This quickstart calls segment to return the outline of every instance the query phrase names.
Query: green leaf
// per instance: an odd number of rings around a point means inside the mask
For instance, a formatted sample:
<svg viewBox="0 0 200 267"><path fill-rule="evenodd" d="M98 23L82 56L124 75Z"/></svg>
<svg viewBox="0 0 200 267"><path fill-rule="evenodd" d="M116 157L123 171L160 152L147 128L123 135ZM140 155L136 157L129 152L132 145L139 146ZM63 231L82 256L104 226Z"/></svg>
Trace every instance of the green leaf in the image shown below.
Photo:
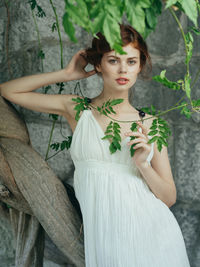
<svg viewBox="0 0 200 267"><path fill-rule="evenodd" d="M183 107L180 113L184 115L188 118L192 117L191 116L191 110L187 109L189 108L185 106L186 107Z"/></svg>
<svg viewBox="0 0 200 267"><path fill-rule="evenodd" d="M112 49L115 43L122 44L121 41L120 28L118 22L112 17L107 13L105 16L105 18L103 24L103 33L106 39L110 45L110 46Z"/></svg>
<svg viewBox="0 0 200 267"><path fill-rule="evenodd" d="M111 153L112 154L116 152L117 148L114 143L112 143L109 145L109 149Z"/></svg>
<svg viewBox="0 0 200 267"><path fill-rule="evenodd" d="M180 3L186 14L194 24L197 28L197 20L198 14L197 5L195 0L179 0L178 2Z"/></svg>
<svg viewBox="0 0 200 267"><path fill-rule="evenodd" d="M116 129L121 128L119 124L116 122L113 123L113 128Z"/></svg>
<svg viewBox="0 0 200 267"><path fill-rule="evenodd" d="M78 5L76 6L72 4L70 4L69 1L66 5L66 9L65 7L66 12L72 21L76 24L80 26L86 30L87 32L90 28L91 21L89 19L89 15L87 11L87 9L80 9L82 8Z"/></svg>
<svg viewBox="0 0 200 267"><path fill-rule="evenodd" d="M65 31L68 35L69 36L71 41L76 43L77 41L76 37L75 36L75 29L72 23L69 18L69 17L67 13L65 13L63 17L63 26Z"/></svg>
<svg viewBox="0 0 200 267"><path fill-rule="evenodd" d="M66 141L63 141L61 144L61 150L64 150L66 146Z"/></svg>
<svg viewBox="0 0 200 267"><path fill-rule="evenodd" d="M159 137L160 136L155 136L151 138L148 142L148 144L150 144L156 141Z"/></svg>
<svg viewBox="0 0 200 267"><path fill-rule="evenodd" d="M152 125L157 125L157 119L154 119L152 123Z"/></svg>
<svg viewBox="0 0 200 267"><path fill-rule="evenodd" d="M151 131L147 134L151 136L152 136L158 133L158 130L152 130L154 131Z"/></svg>
<svg viewBox="0 0 200 267"><path fill-rule="evenodd" d="M158 118L158 123L161 124L166 125L168 123L166 121L160 118Z"/></svg>
<svg viewBox="0 0 200 267"><path fill-rule="evenodd" d="M31 8L31 10L34 10L36 6L37 5L36 0L29 0L28 3L30 4Z"/></svg>
<svg viewBox="0 0 200 267"><path fill-rule="evenodd" d="M142 0L144 1L138 0L134 0L135 5L139 5L144 8L148 8L152 5L152 1L148 0Z"/></svg>
<svg viewBox="0 0 200 267"><path fill-rule="evenodd" d="M156 130L157 129L157 125L154 125L149 128L152 130Z"/></svg>
<svg viewBox="0 0 200 267"><path fill-rule="evenodd" d="M83 106L83 104L81 103L79 104L77 104L74 108L74 110L81 110Z"/></svg>
<svg viewBox="0 0 200 267"><path fill-rule="evenodd" d="M58 115L56 114L49 114L50 119L52 117L53 120L57 120L58 119Z"/></svg>
<svg viewBox="0 0 200 267"><path fill-rule="evenodd" d="M79 114L80 114L80 110L79 109L76 113L75 118L76 121L78 121L80 117Z"/></svg>
<svg viewBox="0 0 200 267"><path fill-rule="evenodd" d="M100 31L102 31L102 26L104 22L105 18L105 13L102 11L99 12L101 13L97 14L99 15L95 17L93 22L91 28L93 35Z"/></svg>
<svg viewBox="0 0 200 267"><path fill-rule="evenodd" d="M74 101L78 103L79 103L83 100L82 99L78 97L76 98L72 98L72 101Z"/></svg>
<svg viewBox="0 0 200 267"><path fill-rule="evenodd" d="M198 35L200 35L200 29L195 27L192 27L191 30L193 30L194 33Z"/></svg>
<svg viewBox="0 0 200 267"><path fill-rule="evenodd" d="M50 88L51 90L51 86L49 85L45 87L45 95L49 90Z"/></svg>
<svg viewBox="0 0 200 267"><path fill-rule="evenodd" d="M123 48L120 44L116 43L114 43L113 48L117 53L122 54L127 54L123 49Z"/></svg>
<svg viewBox="0 0 200 267"><path fill-rule="evenodd" d="M137 128L138 124L134 122L131 124L131 129L130 127L131 131L137 131Z"/></svg>
<svg viewBox="0 0 200 267"><path fill-rule="evenodd" d="M152 8L147 8L149 9L145 9L146 18L148 25L151 29L154 29L157 23L157 18L155 12L156 11Z"/></svg>
<svg viewBox="0 0 200 267"><path fill-rule="evenodd" d="M116 113L111 106L108 107L112 113L116 114Z"/></svg>
<svg viewBox="0 0 200 267"><path fill-rule="evenodd" d="M192 103L193 107L200 107L200 99L196 100L192 100Z"/></svg>
<svg viewBox="0 0 200 267"><path fill-rule="evenodd" d="M101 12L104 14L102 6L102 2L100 1L96 1L92 6L91 8L88 8L88 10L90 18L97 18L98 14L99 16Z"/></svg>
<svg viewBox="0 0 200 267"><path fill-rule="evenodd" d="M138 143L134 143L136 144L132 144L130 148L130 153L132 158L135 152L134 146Z"/></svg>
<svg viewBox="0 0 200 267"><path fill-rule="evenodd" d="M178 1L176 0L168 0L166 3L165 9L166 9L173 5Z"/></svg>
<svg viewBox="0 0 200 267"><path fill-rule="evenodd" d="M110 102L110 106L113 106L121 103L125 100L123 99L115 99Z"/></svg>
<svg viewBox="0 0 200 267"><path fill-rule="evenodd" d="M102 140L106 139L113 138L113 135L108 135L104 136L102 139L101 137Z"/></svg>
<svg viewBox="0 0 200 267"><path fill-rule="evenodd" d="M52 149L57 151L59 149L60 143L56 142L58 143L54 143L49 146L52 148Z"/></svg>
<svg viewBox="0 0 200 267"><path fill-rule="evenodd" d="M113 142L113 143L118 150L121 150L121 146L119 142L118 141L114 139Z"/></svg>
<svg viewBox="0 0 200 267"><path fill-rule="evenodd" d="M174 90L180 90L181 88L181 86L176 82L172 82L168 80L165 76L165 74L166 70L164 70L159 74L161 75L153 76L152 79L164 85L165 86Z"/></svg>
<svg viewBox="0 0 200 267"><path fill-rule="evenodd" d="M162 142L159 137L157 140L157 147L159 152L161 152L163 143Z"/></svg>
<svg viewBox="0 0 200 267"><path fill-rule="evenodd" d="M168 146L168 144L164 138L160 136L159 139L163 145Z"/></svg>
<svg viewBox="0 0 200 267"><path fill-rule="evenodd" d="M189 62L192 56L193 46L193 37L191 33L189 32L186 34L185 35L186 38L187 50L185 64L187 65Z"/></svg>
<svg viewBox="0 0 200 267"><path fill-rule="evenodd" d="M161 131L159 131L159 134L164 138L168 138L168 136L165 132Z"/></svg>
<svg viewBox="0 0 200 267"><path fill-rule="evenodd" d="M155 0L154 2L153 0L153 5L151 6L153 6L155 11L157 15L160 15L162 12L162 1L160 0Z"/></svg>
<svg viewBox="0 0 200 267"><path fill-rule="evenodd" d="M114 137L117 141L121 141L121 136L116 132L114 132Z"/></svg>
<svg viewBox="0 0 200 267"><path fill-rule="evenodd" d="M52 25L51 29L52 31L53 32L57 30L57 25L55 21Z"/></svg>
<svg viewBox="0 0 200 267"><path fill-rule="evenodd" d="M127 18L130 24L133 25L134 25L134 27L139 33L143 35L145 31L145 14L144 10L139 3L138 1L138 4L133 3L135 2L131 0L125 0L125 7L127 15Z"/></svg>
<svg viewBox="0 0 200 267"><path fill-rule="evenodd" d="M105 110L102 110L102 115L103 113L106 117L107 115L107 114Z"/></svg>
<svg viewBox="0 0 200 267"><path fill-rule="evenodd" d="M189 99L191 98L191 88L190 87L191 79L186 73L185 77L185 81L184 79L185 85L185 90L186 94Z"/></svg>
<svg viewBox="0 0 200 267"><path fill-rule="evenodd" d="M116 3L109 3L109 1L105 1L104 8L118 23L121 23L121 14L119 6L116 5Z"/></svg>
<svg viewBox="0 0 200 267"><path fill-rule="evenodd" d="M37 6L38 13L37 11L36 16L41 17L46 17L46 15L43 9L38 5Z"/></svg>
<svg viewBox="0 0 200 267"><path fill-rule="evenodd" d="M111 133L113 131L111 130L107 130L106 129L105 134Z"/></svg>
<svg viewBox="0 0 200 267"><path fill-rule="evenodd" d="M159 125L158 126L159 129L164 131L165 133L167 129L167 127Z"/></svg>
<svg viewBox="0 0 200 267"><path fill-rule="evenodd" d="M105 109L107 113L111 114L111 113L107 108Z"/></svg>
<svg viewBox="0 0 200 267"><path fill-rule="evenodd" d="M43 50L40 50L38 54L38 57L42 58L40 59L45 59L45 52L44 54Z"/></svg>

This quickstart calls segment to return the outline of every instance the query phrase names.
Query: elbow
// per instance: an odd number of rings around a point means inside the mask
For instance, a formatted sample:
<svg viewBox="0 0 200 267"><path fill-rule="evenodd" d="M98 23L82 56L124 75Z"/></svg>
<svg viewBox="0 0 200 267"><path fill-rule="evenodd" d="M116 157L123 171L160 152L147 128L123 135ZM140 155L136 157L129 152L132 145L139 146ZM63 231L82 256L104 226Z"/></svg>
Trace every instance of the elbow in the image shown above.
<svg viewBox="0 0 200 267"><path fill-rule="evenodd" d="M168 202L167 206L170 208L171 207L176 203L176 199L175 201L172 201Z"/></svg>
<svg viewBox="0 0 200 267"><path fill-rule="evenodd" d="M173 193L171 197L168 202L168 204L167 204L169 208L175 204L177 199L177 197L176 188L174 187Z"/></svg>
<svg viewBox="0 0 200 267"><path fill-rule="evenodd" d="M2 85L0 85L0 96L5 98L4 91Z"/></svg>
<svg viewBox="0 0 200 267"><path fill-rule="evenodd" d="M0 86L0 96L4 97L3 96L3 92L1 84Z"/></svg>

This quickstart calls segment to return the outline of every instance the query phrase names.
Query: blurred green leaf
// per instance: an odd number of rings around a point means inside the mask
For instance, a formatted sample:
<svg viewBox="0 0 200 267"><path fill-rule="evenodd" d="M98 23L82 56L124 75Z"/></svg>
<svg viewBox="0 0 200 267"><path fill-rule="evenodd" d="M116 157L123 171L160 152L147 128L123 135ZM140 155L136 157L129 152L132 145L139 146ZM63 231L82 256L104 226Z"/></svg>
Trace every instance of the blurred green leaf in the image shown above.
<svg viewBox="0 0 200 267"><path fill-rule="evenodd" d="M197 20L198 14L196 1L194 0L179 0L178 2L180 3L186 14L194 24L197 28Z"/></svg>
<svg viewBox="0 0 200 267"><path fill-rule="evenodd" d="M77 41L76 37L75 36L75 29L72 23L69 18L69 17L67 13L65 13L63 17L63 26L65 31L68 35L69 36L71 41L76 43Z"/></svg>
<svg viewBox="0 0 200 267"><path fill-rule="evenodd" d="M181 88L181 86L176 82L169 81L165 76L166 70L164 70L160 73L161 74L153 77L152 78L152 79L164 85L165 86L174 90L180 90Z"/></svg>

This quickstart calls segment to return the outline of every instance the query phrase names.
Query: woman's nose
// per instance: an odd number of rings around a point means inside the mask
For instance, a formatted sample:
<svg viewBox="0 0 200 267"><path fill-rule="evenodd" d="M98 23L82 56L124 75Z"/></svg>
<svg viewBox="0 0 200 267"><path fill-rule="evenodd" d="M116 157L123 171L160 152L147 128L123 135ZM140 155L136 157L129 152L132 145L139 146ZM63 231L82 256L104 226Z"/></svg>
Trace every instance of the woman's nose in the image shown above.
<svg viewBox="0 0 200 267"><path fill-rule="evenodd" d="M126 73L127 72L127 68L126 64L121 63L119 69L119 73Z"/></svg>

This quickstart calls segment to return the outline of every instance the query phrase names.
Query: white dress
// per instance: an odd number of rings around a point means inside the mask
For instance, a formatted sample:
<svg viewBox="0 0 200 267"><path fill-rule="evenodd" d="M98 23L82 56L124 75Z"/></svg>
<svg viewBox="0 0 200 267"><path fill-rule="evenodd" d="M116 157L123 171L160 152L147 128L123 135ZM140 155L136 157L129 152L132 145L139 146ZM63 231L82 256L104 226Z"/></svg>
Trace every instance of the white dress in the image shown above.
<svg viewBox="0 0 200 267"><path fill-rule="evenodd" d="M83 218L84 240L85 259L86 267L188 267L190 266L182 233L178 223L175 217L166 204L156 197L152 192L134 164L129 151L129 147L127 143L130 137L125 138L121 143L121 151L118 151L111 155L109 149L109 141L100 139L105 135L102 129L90 110L84 110L78 122L73 135L70 151L75 167L74 180L74 188L76 197L79 202ZM153 155L154 142L152 148L147 160L150 164Z"/></svg>

